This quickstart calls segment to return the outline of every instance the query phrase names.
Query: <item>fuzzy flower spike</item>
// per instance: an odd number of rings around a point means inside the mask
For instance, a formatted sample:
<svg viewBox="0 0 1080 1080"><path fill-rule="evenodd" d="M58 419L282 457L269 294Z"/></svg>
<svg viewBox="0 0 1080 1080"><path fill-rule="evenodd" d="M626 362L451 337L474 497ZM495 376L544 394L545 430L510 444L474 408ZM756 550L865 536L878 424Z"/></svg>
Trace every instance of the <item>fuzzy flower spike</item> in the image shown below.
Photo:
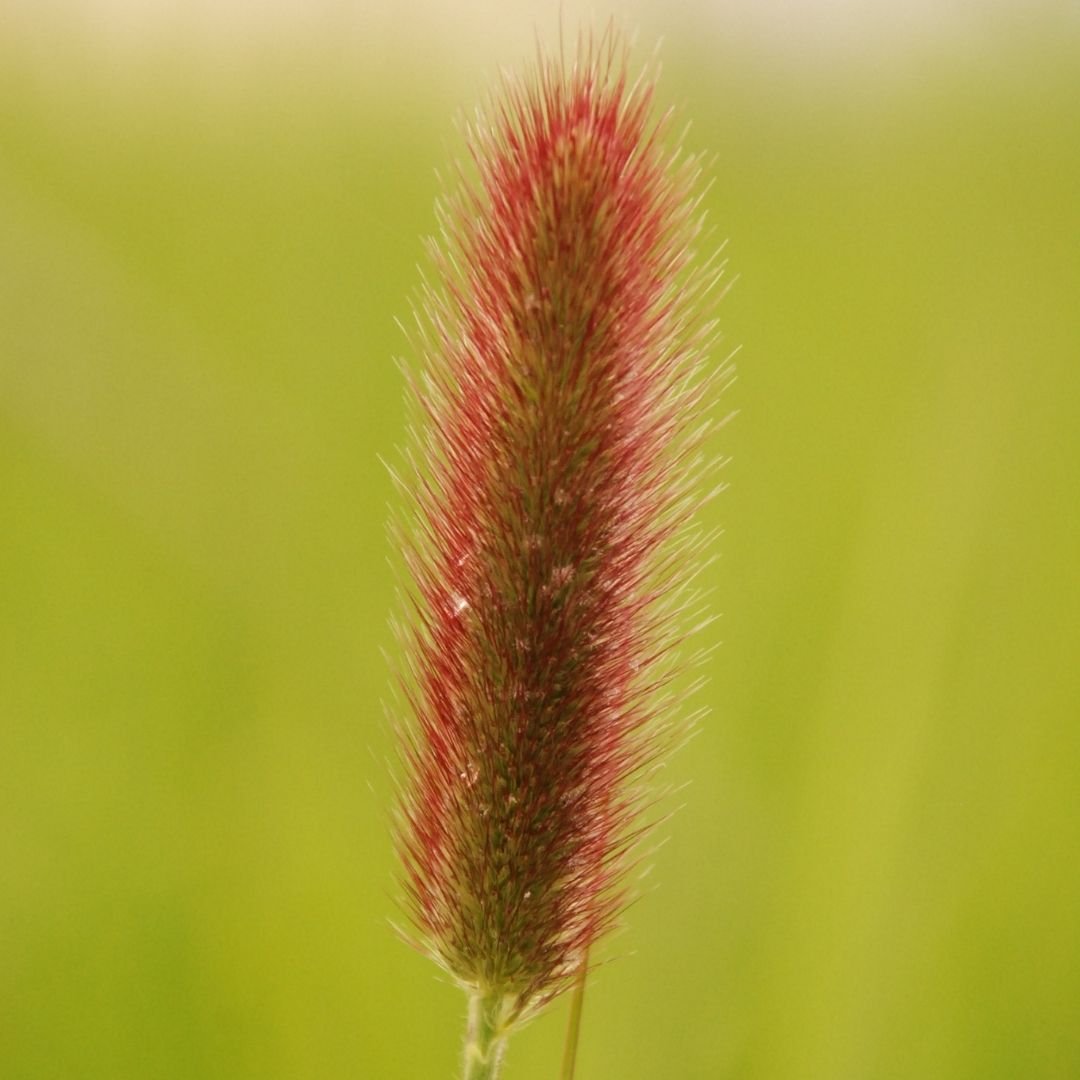
<svg viewBox="0 0 1080 1080"><path fill-rule="evenodd" d="M624 878L652 791L648 773L685 723L662 690L676 669L673 648L685 630L689 575L704 540L690 526L709 422L703 409L731 368L705 376L701 365L712 327L701 318L702 299L720 272L691 266L691 248L700 228L695 190L698 168L661 144L663 124L651 120L652 83L627 81L624 49L610 36L580 48L576 62L543 59L523 82L510 81L467 131L475 172L441 208L442 242L431 244L437 280L425 288L418 316L422 370L410 379L416 413L405 473L399 480L409 506L396 531L411 580L400 632L406 662L400 680L412 719L402 731L404 777L398 826L406 899L418 943L464 986L471 1000L464 1075L472 1080L496 1076L507 1033L578 978L594 941L612 925L626 901Z"/></svg>

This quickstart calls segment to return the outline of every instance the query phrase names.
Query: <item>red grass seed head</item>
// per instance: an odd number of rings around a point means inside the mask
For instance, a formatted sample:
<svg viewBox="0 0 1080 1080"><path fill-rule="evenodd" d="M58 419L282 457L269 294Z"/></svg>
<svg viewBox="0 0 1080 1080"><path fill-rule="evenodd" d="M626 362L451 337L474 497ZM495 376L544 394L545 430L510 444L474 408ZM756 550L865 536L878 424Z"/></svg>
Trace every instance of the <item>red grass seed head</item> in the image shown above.
<svg viewBox="0 0 1080 1080"><path fill-rule="evenodd" d="M475 173L441 209L442 243L432 247L438 282L425 287L420 307L422 370L410 380L417 416L403 481L408 509L398 532L410 580L401 636L406 661L400 677L411 719L401 732L405 767L398 835L407 905L423 947L466 986L512 997L516 1014L533 1011L567 986L594 940L612 925L626 899L623 880L648 789L641 780L665 747L676 714L659 691L672 674L696 535L690 525L708 421L702 408L729 368L704 376L701 366L712 328L702 320L703 295L718 275L691 267L697 233L696 166L662 145L663 125L651 120L653 83L627 81L624 52L610 35L599 46L583 46L572 64L543 58L525 80L511 83L467 132Z"/></svg>

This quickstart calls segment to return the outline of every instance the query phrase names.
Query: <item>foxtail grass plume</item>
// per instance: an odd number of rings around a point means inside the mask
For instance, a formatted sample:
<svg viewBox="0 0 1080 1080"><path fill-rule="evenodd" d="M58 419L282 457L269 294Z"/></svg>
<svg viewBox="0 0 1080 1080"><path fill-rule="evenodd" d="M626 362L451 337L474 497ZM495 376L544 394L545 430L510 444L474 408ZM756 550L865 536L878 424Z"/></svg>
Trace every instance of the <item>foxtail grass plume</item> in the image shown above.
<svg viewBox="0 0 1080 1080"><path fill-rule="evenodd" d="M704 298L720 274L717 264L695 267L693 248L700 234L698 166L667 143L666 122L654 120L652 78L628 79L625 48L612 34L581 46L574 60L542 57L521 81L507 77L493 101L467 128L472 163L440 207L441 238L431 246L435 272L418 305L420 368L409 376L415 415L405 467L397 478L408 506L395 527L410 581L398 630L405 659L400 678L408 720L401 727L403 773L397 835L412 936L471 996L465 1077L495 1077L507 1033L576 980L596 939L612 926L627 901L626 874L656 791L649 774L687 720L668 687L693 600L688 583L705 541L694 527L712 400L731 367L706 371L703 363L712 333Z"/></svg>

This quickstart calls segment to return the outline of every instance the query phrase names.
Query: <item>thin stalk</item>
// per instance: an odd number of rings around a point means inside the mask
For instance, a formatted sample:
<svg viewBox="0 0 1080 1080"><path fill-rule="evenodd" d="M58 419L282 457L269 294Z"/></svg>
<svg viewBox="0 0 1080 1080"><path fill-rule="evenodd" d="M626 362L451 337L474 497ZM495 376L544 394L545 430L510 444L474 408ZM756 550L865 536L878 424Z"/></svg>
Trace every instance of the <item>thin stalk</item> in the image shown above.
<svg viewBox="0 0 1080 1080"><path fill-rule="evenodd" d="M506 1043L508 1029L502 1017L504 997L501 993L475 991L470 996L464 1057L463 1080L497 1080Z"/></svg>
<svg viewBox="0 0 1080 1080"><path fill-rule="evenodd" d="M577 1051L579 1040L583 1003L588 967L586 954L582 959L580 971L573 990L562 1065L561 1080L573 1080L575 1071Z"/></svg>

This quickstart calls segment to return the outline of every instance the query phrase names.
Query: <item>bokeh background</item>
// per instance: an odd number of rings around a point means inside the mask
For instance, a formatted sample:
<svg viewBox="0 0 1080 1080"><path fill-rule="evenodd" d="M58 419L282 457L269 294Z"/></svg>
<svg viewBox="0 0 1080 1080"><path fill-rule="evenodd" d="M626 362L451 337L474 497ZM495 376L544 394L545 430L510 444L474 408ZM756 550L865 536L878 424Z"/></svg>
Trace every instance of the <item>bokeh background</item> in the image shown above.
<svg viewBox="0 0 1080 1080"><path fill-rule="evenodd" d="M394 862L386 827L391 747L383 722L392 585L384 521L392 487L377 455L393 459L404 425L399 356L441 170L462 150L452 119L559 30L555 5L466 0L450 4L7 0L0 15L0 1074L8 1080L450 1078L457 1066L464 998L392 935ZM682 807L586 1004L579 1077L774 1080L1080 1077L1080 372L1080 14L1075 3L718 2L620 7L643 61L663 35L661 97L690 122L689 147L711 157L710 219L740 279L720 308L725 350L741 344L738 381L717 408L739 413L721 436L731 488L707 513L726 530L706 579L719 612L702 733L670 766ZM506 1080L556 1076L565 1016L559 1004L512 1042ZM563 0L566 36L612 13Z"/></svg>

